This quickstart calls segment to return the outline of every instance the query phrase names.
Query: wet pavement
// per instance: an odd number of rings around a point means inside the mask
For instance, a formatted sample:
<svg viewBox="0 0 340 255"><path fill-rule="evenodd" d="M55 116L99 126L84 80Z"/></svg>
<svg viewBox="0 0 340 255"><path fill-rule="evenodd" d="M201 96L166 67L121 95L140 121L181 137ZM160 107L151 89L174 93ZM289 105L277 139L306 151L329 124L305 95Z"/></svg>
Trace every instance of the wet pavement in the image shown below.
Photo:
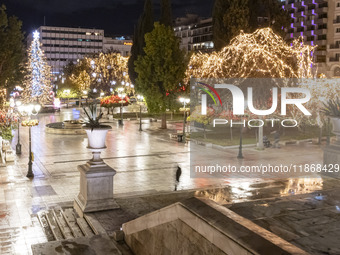
<svg viewBox="0 0 340 255"><path fill-rule="evenodd" d="M286 175L284 180L256 178L252 179L240 178L229 179L205 178L190 178L189 165L189 145L169 139L169 132L174 132L181 129L181 123L168 125L171 130L159 130L160 122L152 123L144 119L143 132L138 131L139 125L137 121L125 121L123 127L119 126L117 122L109 122L114 127L108 134L106 143L107 148L102 154L105 162L117 171L114 181L114 193L119 197L174 191L175 182L175 173L177 164L182 167L182 175L178 190L200 190L198 195L208 196L212 199L230 203L246 201L256 199L278 197L299 193L309 193L315 190L323 190L326 182L332 189L340 186L337 181L331 178L326 181L315 175L315 183L310 183L310 178L302 183L309 183L309 188L301 190L301 183L295 184L300 180L288 180ZM20 138L23 152L13 163L0 167L0 254L31 254L30 245L47 241L36 216L37 211L57 206L72 206L73 199L79 193L79 173L76 166L84 163L91 158L91 153L86 149L87 143L86 135L67 135L47 134L44 130L46 124L79 117L77 112L70 109L65 109L61 113L40 115L40 125L32 128L32 150L35 156L33 167L35 177L31 180L26 178L28 158L28 128L20 128ZM279 150L257 151L252 148L244 148L244 155L249 162L256 162L259 158L266 159L281 158L288 161L294 154L297 159L302 147L292 145ZM223 156L231 160L235 160L237 149L219 150L201 146L199 149L202 154L218 157ZM322 159L321 148L309 144L303 145L307 151L309 146L313 146L313 152L309 157L318 160ZM15 148L17 137L12 140L12 147Z"/></svg>
<svg viewBox="0 0 340 255"><path fill-rule="evenodd" d="M339 240L340 232L340 187L327 190L327 189L306 194L257 200L229 205L227 207L240 215L253 221L253 222L312 254L329 254L336 255L340 254L340 244Z"/></svg>

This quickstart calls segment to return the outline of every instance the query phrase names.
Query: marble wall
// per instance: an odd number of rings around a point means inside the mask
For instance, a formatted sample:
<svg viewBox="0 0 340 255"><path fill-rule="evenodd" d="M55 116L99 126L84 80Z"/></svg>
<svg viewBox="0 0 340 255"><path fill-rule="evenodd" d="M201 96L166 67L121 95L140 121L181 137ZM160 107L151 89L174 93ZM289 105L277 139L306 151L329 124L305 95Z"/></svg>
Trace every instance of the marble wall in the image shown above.
<svg viewBox="0 0 340 255"><path fill-rule="evenodd" d="M129 245L132 251L136 254L142 255L151 254L192 254L199 255L212 254L217 255L225 253L182 221L178 219L172 222L167 223L126 236L126 241Z"/></svg>

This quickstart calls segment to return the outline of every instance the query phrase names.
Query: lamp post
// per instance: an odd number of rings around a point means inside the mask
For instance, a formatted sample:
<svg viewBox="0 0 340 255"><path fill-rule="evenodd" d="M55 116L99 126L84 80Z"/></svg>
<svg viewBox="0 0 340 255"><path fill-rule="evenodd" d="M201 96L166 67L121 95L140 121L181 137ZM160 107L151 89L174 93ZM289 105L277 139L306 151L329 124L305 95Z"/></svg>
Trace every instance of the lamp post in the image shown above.
<svg viewBox="0 0 340 255"><path fill-rule="evenodd" d="M121 116L121 120L119 121L119 125L122 125L120 126L124 125L123 122L123 98L125 98L125 94L124 94L121 92L125 89L123 88L118 88L118 90L120 93L118 95L121 99L120 112ZM123 85L123 82L122 83Z"/></svg>
<svg viewBox="0 0 340 255"><path fill-rule="evenodd" d="M33 155L31 145L31 127L34 126L38 125L39 122L36 120L32 120L30 119L31 115L37 115L39 112L41 108L42 107L38 104L30 104L28 105L20 105L18 108L19 112L24 116L28 116L28 120L23 122L22 123L23 126L28 126L29 128L29 154L28 171L26 177L31 178L35 177L34 176L32 169L33 160Z"/></svg>
<svg viewBox="0 0 340 255"><path fill-rule="evenodd" d="M186 105L187 104L191 101L190 100L189 98L184 98L180 97L179 100L182 104L183 102L184 114L185 115L186 115L185 113L186 109L185 111Z"/></svg>
<svg viewBox="0 0 340 255"><path fill-rule="evenodd" d="M20 137L20 123L21 115L18 109L19 115L18 124L18 137L16 147L16 154L19 155L21 154L21 150ZM15 103L17 107L17 110L21 105L22 104L21 101L17 100L19 101L15 101L17 102Z"/></svg>
<svg viewBox="0 0 340 255"><path fill-rule="evenodd" d="M239 159L243 159L244 157L243 158L242 147L242 141L243 137L242 136L243 126L241 126L240 133L240 137L239 152L237 158Z"/></svg>
<svg viewBox="0 0 340 255"><path fill-rule="evenodd" d="M183 127L183 137L185 140L185 132L186 116L186 103L187 105L190 101L190 99L188 98L184 98L180 97L179 100L182 104L183 103L184 108L184 112Z"/></svg>
<svg viewBox="0 0 340 255"><path fill-rule="evenodd" d="M66 96L67 94L67 109L69 106L69 101L70 93L70 89L66 89L63 91Z"/></svg>
<svg viewBox="0 0 340 255"><path fill-rule="evenodd" d="M85 90L83 90L83 99L84 97L87 104L87 100L88 96L87 97L88 92Z"/></svg>
<svg viewBox="0 0 340 255"><path fill-rule="evenodd" d="M142 105L140 102L139 106L140 104L140 116L139 114L140 120L139 125L140 123L139 127L139 131L142 131ZM139 95L137 95L137 100L141 101L142 102L144 98L143 96Z"/></svg>

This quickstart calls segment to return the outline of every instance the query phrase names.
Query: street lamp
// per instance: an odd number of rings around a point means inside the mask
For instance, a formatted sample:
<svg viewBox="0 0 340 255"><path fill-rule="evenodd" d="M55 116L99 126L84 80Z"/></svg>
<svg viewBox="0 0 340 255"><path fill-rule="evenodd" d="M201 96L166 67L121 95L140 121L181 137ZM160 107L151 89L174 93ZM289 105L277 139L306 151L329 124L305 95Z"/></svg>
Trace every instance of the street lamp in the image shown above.
<svg viewBox="0 0 340 255"><path fill-rule="evenodd" d="M181 97L180 96L179 101L184 104L184 108L186 107L186 103L187 105L190 101L190 99L189 98L185 98Z"/></svg>
<svg viewBox="0 0 340 255"><path fill-rule="evenodd" d="M242 141L243 137L242 136L243 126L241 125L240 133L240 137L239 152L237 157L238 159L242 159L244 158L243 155L242 151L243 147L241 146L243 146Z"/></svg>
<svg viewBox="0 0 340 255"><path fill-rule="evenodd" d="M28 105L20 105L18 108L19 111L22 116L28 116L28 120L26 121L22 121L22 125L24 126L28 126L29 128L29 153L28 172L26 176L26 177L31 178L35 177L34 176L32 169L33 155L31 145L31 127L39 124L39 121L37 120L32 120L30 119L31 115L37 115L39 112L41 108L42 107L38 104L30 104Z"/></svg>
<svg viewBox="0 0 340 255"><path fill-rule="evenodd" d="M185 138L185 132L186 116L186 104L187 104L191 101L189 100L191 99L187 98L180 97L179 100L182 104L183 102L184 112L183 127L183 138Z"/></svg>
<svg viewBox="0 0 340 255"><path fill-rule="evenodd" d="M67 109L69 105L69 104L70 90L71 89L66 89L63 91L66 96L67 94Z"/></svg>
<svg viewBox="0 0 340 255"><path fill-rule="evenodd" d="M120 125L124 125L123 122L123 101L124 103L123 99L125 98L125 94L119 94L119 97L121 97L121 104L120 109L121 115L121 119L119 123Z"/></svg>
<svg viewBox="0 0 340 255"><path fill-rule="evenodd" d="M140 104L140 121L139 125L140 123L139 131L142 131L142 105L140 102L139 106ZM144 97L140 95L137 95L137 100L141 102L143 101Z"/></svg>
<svg viewBox="0 0 340 255"><path fill-rule="evenodd" d="M87 100L88 96L87 97L88 91L84 90L83 91L83 99L84 97L87 104ZM83 101L83 100L82 99L82 101Z"/></svg>
<svg viewBox="0 0 340 255"><path fill-rule="evenodd" d="M18 137L16 147L16 154L19 155L21 154L21 150L20 137L20 123L21 115L19 111L20 110L18 110L19 114L18 123ZM18 109L20 109L19 108L21 105L22 104L20 100L19 100L15 102L15 104L17 108Z"/></svg>
<svg viewBox="0 0 340 255"><path fill-rule="evenodd" d="M118 90L120 93L117 95L121 98L121 102L120 100L121 104L120 108L121 120L119 121L119 125L124 125L123 122L123 98L125 98L125 94L122 93L122 91L125 89L123 88L118 88Z"/></svg>

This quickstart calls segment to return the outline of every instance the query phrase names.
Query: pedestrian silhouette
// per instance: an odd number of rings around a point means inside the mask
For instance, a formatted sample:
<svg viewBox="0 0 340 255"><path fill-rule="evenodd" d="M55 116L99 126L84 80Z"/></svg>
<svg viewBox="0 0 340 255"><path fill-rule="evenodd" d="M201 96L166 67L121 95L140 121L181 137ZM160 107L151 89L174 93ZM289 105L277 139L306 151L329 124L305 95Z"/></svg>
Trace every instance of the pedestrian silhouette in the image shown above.
<svg viewBox="0 0 340 255"><path fill-rule="evenodd" d="M182 174L182 171L180 167L179 166L177 167L176 176L175 191L177 191L177 187L179 183L181 174Z"/></svg>

